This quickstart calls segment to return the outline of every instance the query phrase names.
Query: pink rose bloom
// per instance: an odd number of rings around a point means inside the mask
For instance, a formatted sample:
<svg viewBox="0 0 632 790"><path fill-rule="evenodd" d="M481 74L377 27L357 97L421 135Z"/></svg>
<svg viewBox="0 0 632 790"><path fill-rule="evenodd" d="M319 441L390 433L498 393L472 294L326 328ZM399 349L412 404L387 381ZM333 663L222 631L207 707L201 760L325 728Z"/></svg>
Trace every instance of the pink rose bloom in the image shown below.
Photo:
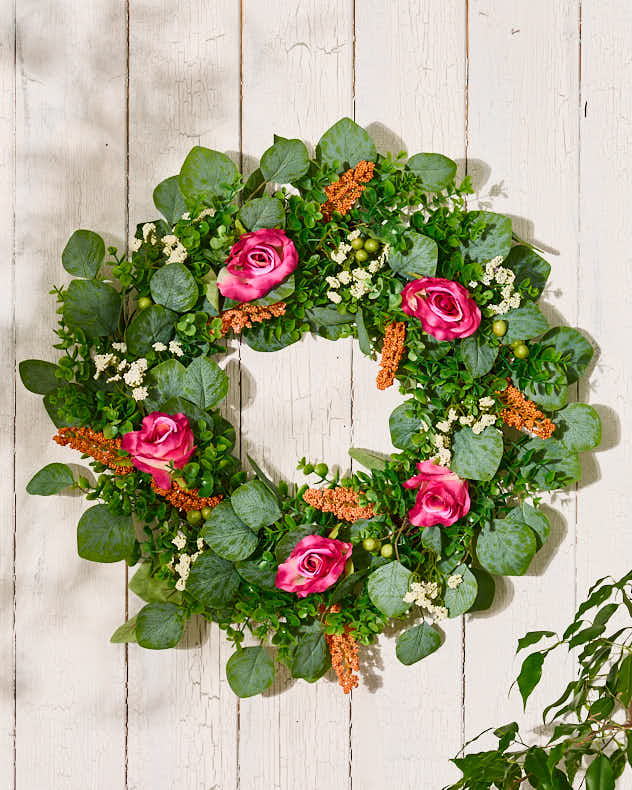
<svg viewBox="0 0 632 790"><path fill-rule="evenodd" d="M404 482L403 486L409 489L418 489L415 506L408 513L409 520L414 526L427 527L438 525L450 526L464 516L470 511L470 500L467 481L462 480L448 468L438 465L431 461L425 461L417 464L419 474Z"/></svg>
<svg viewBox="0 0 632 790"><path fill-rule="evenodd" d="M466 289L459 283L441 278L424 277L412 281L405 286L402 292L402 309L408 315L417 317L421 321L423 330L441 341L447 341L467 337L475 333L481 323L481 311Z"/></svg>
<svg viewBox="0 0 632 790"><path fill-rule="evenodd" d="M155 483L160 489L169 489L171 485L170 467L180 469L186 465L195 449L194 437L187 418L183 413L169 415L159 412L154 412L143 418L141 430L124 434L121 441L121 448L131 454L134 467L152 475Z"/></svg>
<svg viewBox="0 0 632 790"><path fill-rule="evenodd" d="M311 593L323 592L336 582L344 570L346 560L350 557L352 550L352 544L315 535L309 535L299 541L286 561L279 566L276 578L276 587L296 594L301 598L305 597Z"/></svg>
<svg viewBox="0 0 632 790"><path fill-rule="evenodd" d="M249 302L263 296L279 284L295 270L298 263L298 254L293 243L281 229L261 229L256 231L242 235L238 242L231 248L230 255L223 269L218 273L217 286L222 295L239 302Z"/></svg>

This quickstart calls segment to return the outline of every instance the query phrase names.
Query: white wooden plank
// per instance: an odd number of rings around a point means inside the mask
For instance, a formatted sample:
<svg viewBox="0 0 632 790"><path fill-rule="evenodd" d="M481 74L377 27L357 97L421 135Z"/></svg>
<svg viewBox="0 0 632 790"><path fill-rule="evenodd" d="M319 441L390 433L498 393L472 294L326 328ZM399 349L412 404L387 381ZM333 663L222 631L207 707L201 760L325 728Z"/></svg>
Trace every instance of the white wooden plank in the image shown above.
<svg viewBox="0 0 632 790"><path fill-rule="evenodd" d="M132 233L136 223L157 215L151 199L155 184L178 171L190 148L198 144L233 153L238 165L240 100L240 21L238 4L225 0L210 4L201 0L184 4L166 0L158 4L147 1L130 5L130 35L129 214ZM203 790L213 787L228 790L237 786L237 702L226 681L224 667L230 651L218 627L193 622L179 648L160 653L129 646L129 715L128 788L189 788ZM231 386L233 412L239 413L238 387ZM131 614L143 604L134 595L130 595Z"/></svg>
<svg viewBox="0 0 632 790"><path fill-rule="evenodd" d="M17 485L17 787L69 789L84 787L106 790L124 787L124 656L107 641L124 612L124 572L121 567L92 564L77 558L75 525L86 504L78 498L61 497L53 501L26 495L25 484L35 471L53 458L78 462L77 454L63 453L49 440L54 431L40 400L18 384L16 424L19 438L16 449ZM56 303L48 293L52 284L65 281L59 255L69 235L78 226L108 231L107 242L119 243L125 231L125 9L119 2L98 2L22 0L17 4L17 173L16 220L17 358L57 358L53 350Z"/></svg>
<svg viewBox="0 0 632 790"><path fill-rule="evenodd" d="M352 5L331 0L271 1L244 3L243 148L247 163L271 145L274 132L315 142L323 131L341 116L352 114ZM242 433L243 447L277 477L294 478L297 459L304 455L346 467L350 433L351 354L349 342L307 338L299 344L274 354L259 354L241 345L243 394ZM310 790L349 788L349 702L335 682L322 681L312 686L300 681L288 688L285 680L279 679L269 694L240 702L240 787L244 790L304 788Z"/></svg>
<svg viewBox="0 0 632 790"><path fill-rule="evenodd" d="M441 152L459 161L465 157L465 17L463 1L433 1L421 4L407 0L386 4L370 0L360 0L356 7L356 121L369 127L382 151ZM462 648L462 625L460 619L447 625L445 643L439 651L415 667L405 667L396 660L394 635L380 640L378 668L367 668L379 678L376 683L362 683L352 694L352 774L354 786L370 790L392 785L403 789L441 787L457 775L448 760L461 746ZM376 390L377 363L365 357L354 347L354 384L353 445L384 451L392 450L387 423L391 410L402 401L396 385L386 392Z"/></svg>
<svg viewBox="0 0 632 790"><path fill-rule="evenodd" d="M540 0L527 4L508 4L498 0L471 0L469 12L469 145L470 169L479 188L474 205L486 206L514 217L514 231L527 240L539 242L551 251L552 279L542 302L550 322L575 325L577 317L578 88L578 45L579 25L578 2L554 3ZM506 694L521 665L512 659L517 638L534 627L563 628L574 610L575 493L570 491L553 497L551 537L525 577L499 581L496 601L490 612L466 617L466 683L465 734L468 739L490 725L520 719L529 738L537 739L531 729L539 725L543 705L551 701L573 665L568 660L550 661L541 684L532 696L525 717L518 693Z"/></svg>

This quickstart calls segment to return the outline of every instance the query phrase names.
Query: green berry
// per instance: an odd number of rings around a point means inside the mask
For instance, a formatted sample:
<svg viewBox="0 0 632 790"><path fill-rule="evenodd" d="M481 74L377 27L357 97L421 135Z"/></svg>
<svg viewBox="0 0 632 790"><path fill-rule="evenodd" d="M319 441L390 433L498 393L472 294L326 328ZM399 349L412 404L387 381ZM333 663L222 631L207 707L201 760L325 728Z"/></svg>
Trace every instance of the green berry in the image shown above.
<svg viewBox="0 0 632 790"><path fill-rule="evenodd" d="M304 475L307 475L311 474L314 470L314 466L308 463L303 466L303 471Z"/></svg>
<svg viewBox="0 0 632 790"><path fill-rule="evenodd" d="M193 510L188 512L186 518L187 522L193 526L199 525L202 520L202 515L201 511L197 510Z"/></svg>
<svg viewBox="0 0 632 790"><path fill-rule="evenodd" d="M378 541L373 538L365 538L362 543L363 548L367 551L370 552L376 551L379 545Z"/></svg>
<svg viewBox="0 0 632 790"><path fill-rule="evenodd" d="M324 463L318 463L314 468L314 472L321 477L325 477L328 473L328 465Z"/></svg>
<svg viewBox="0 0 632 790"><path fill-rule="evenodd" d="M360 237L353 239L350 243L353 250L357 251L362 249L366 245L365 244L364 240Z"/></svg>
<svg viewBox="0 0 632 790"><path fill-rule="evenodd" d="M521 340L515 340L510 344L512 349L515 349L517 346L522 345L525 343Z"/></svg>
<svg viewBox="0 0 632 790"><path fill-rule="evenodd" d="M207 520L210 516L212 512L212 508L208 507L203 507L201 511L202 519Z"/></svg>
<svg viewBox="0 0 632 790"><path fill-rule="evenodd" d="M140 297L138 301L138 307L140 311L145 310L151 306L152 304L152 300L148 297L144 296L146 297Z"/></svg>
<svg viewBox="0 0 632 790"><path fill-rule="evenodd" d="M355 255L357 263L362 263L367 261L369 256L365 249L360 249L358 250L357 250Z"/></svg>
<svg viewBox="0 0 632 790"><path fill-rule="evenodd" d="M372 254L377 252L379 249L379 243L376 239L368 238L364 244L364 248L367 252Z"/></svg>
<svg viewBox="0 0 632 790"><path fill-rule="evenodd" d="M493 332L496 336L501 337L505 335L507 331L508 326L506 321L500 319L493 322L492 328Z"/></svg>
<svg viewBox="0 0 632 790"><path fill-rule="evenodd" d="M381 548L380 553L382 557L387 558L392 558L394 551L393 544L384 544Z"/></svg>
<svg viewBox="0 0 632 790"><path fill-rule="evenodd" d="M529 354L529 350L526 344L522 343L514 347L514 352L515 356L519 359L526 359Z"/></svg>

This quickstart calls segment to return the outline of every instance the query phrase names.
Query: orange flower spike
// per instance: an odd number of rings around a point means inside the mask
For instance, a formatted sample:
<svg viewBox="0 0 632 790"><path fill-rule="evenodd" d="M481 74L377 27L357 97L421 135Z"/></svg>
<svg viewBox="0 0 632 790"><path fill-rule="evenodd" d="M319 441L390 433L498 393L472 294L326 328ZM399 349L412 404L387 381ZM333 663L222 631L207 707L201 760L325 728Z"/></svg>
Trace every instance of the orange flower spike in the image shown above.
<svg viewBox="0 0 632 790"><path fill-rule="evenodd" d="M105 437L103 433L95 431L88 427L62 427L52 439L61 446L67 446L93 458L119 475L125 475L133 471L131 462L128 458L122 457L118 453L121 442L120 438L109 439Z"/></svg>
<svg viewBox="0 0 632 790"><path fill-rule="evenodd" d="M352 523L359 519L374 517L374 509L370 506L359 506L358 501L358 492L344 487L338 487L331 489L307 489L303 495L304 502L320 511L334 513L339 519Z"/></svg>
<svg viewBox="0 0 632 790"><path fill-rule="evenodd" d="M351 690L359 685L359 679L357 674L359 666L358 644L351 632L351 628L348 624L342 634L327 634L325 638L331 657L332 667L337 675L339 684L342 688L345 694L349 694ZM336 605L331 607L332 612L340 611L340 607Z"/></svg>
<svg viewBox="0 0 632 790"><path fill-rule="evenodd" d="M378 389L384 390L391 386L394 382L396 373L404 353L405 347L405 343L406 327L404 322L394 322L386 325L379 373L376 379Z"/></svg>
<svg viewBox="0 0 632 790"><path fill-rule="evenodd" d="M222 320L222 337L232 330L235 334L239 334L244 328L251 328L254 323L260 323L266 320L284 315L286 311L286 304L281 301L268 306L263 306L245 303L241 304L234 308L224 311L221 316Z"/></svg>
<svg viewBox="0 0 632 790"><path fill-rule="evenodd" d="M363 160L356 165L356 167L345 172L340 179L325 187L325 192L328 200L322 204L321 209L325 220L330 220L334 211L344 215L350 210L366 188L365 184L373 178L374 168L374 163Z"/></svg>
<svg viewBox="0 0 632 790"><path fill-rule="evenodd" d="M510 382L504 391L496 393L505 408L501 411L500 416L506 424L519 430L525 429L541 439L548 439L555 430L555 424L540 410L534 402L528 399L514 386Z"/></svg>
<svg viewBox="0 0 632 790"><path fill-rule="evenodd" d="M197 493L197 489L183 489L174 481L169 489L160 489L152 479L152 489L159 495L163 497L171 504L178 509L188 512L208 507L212 509L217 506L222 499L222 496L206 497L200 497Z"/></svg>

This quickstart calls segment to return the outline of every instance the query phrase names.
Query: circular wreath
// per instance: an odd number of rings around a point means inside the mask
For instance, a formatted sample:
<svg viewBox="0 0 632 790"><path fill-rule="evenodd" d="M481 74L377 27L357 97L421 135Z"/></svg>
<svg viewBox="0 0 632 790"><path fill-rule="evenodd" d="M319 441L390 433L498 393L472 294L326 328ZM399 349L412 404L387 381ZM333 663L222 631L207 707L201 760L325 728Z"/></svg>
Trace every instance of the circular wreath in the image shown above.
<svg viewBox="0 0 632 790"><path fill-rule="evenodd" d="M532 246L516 238L508 216L465 208L470 179L456 183L456 163L435 153L379 155L368 133L345 117L323 134L312 158L301 140L277 137L246 182L226 155L200 146L190 151L179 173L156 186L153 202L165 218L138 225L129 252L118 253L93 231L75 230L62 253L62 265L75 279L54 291L59 302L58 361L23 360L19 370L26 389L40 394L58 431L54 440L89 457L95 475L77 475L64 463L46 465L28 484L30 494L50 495L74 485L95 503L82 515L77 528L78 554L87 560L138 565L129 588L148 603L111 637L152 649L172 648L182 637L185 621L195 613L218 623L237 649L226 665L229 684L240 697L262 692L273 683L274 657L288 666L293 676L315 682L333 665L345 693L358 684L358 645L372 643L390 620L414 613L417 622L399 635L396 651L401 662L411 665L439 648L442 637L435 623L492 604L495 574L522 575L549 534L549 522L539 506L539 492L566 487L580 478L578 454L600 443L600 418L588 404L568 403L568 386L580 378L594 354L590 344L575 328L551 327L537 305L551 268ZM236 432L216 408L228 390L228 377L211 357L226 351L224 337L237 334L253 349L270 353L298 341L308 331L332 340L355 335L364 354L381 356L376 386L382 390L397 381L405 399L388 420L395 452L389 457L353 449L350 456L368 469L342 477L324 464L300 460L298 468L316 481L310 488L272 482L251 458L252 480L233 453ZM247 630L261 644L244 647Z"/></svg>

